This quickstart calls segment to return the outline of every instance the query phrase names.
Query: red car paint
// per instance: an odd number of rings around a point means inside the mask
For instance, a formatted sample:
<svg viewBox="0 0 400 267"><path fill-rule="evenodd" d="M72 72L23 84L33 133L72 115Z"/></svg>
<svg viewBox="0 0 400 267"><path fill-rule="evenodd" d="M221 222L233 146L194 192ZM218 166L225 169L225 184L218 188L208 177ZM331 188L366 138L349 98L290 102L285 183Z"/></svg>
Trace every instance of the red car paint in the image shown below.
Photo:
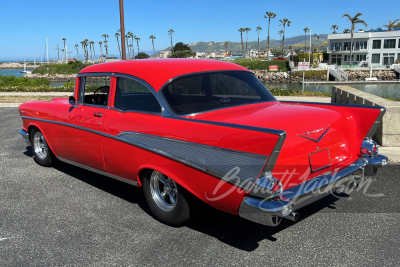
<svg viewBox="0 0 400 267"><path fill-rule="evenodd" d="M147 114L136 112L124 112L114 109L114 101L116 78L111 77L108 107L99 107L76 104L74 108L67 100L58 98L48 102L28 102L20 105L20 112L23 117L23 129L29 133L33 126L42 131L50 147L56 156L132 181L137 181L141 185L140 172L145 169L153 169L161 172L170 177L193 194L213 207L237 215L239 205L250 190L240 189L209 174L164 156L111 138L123 132L130 131L226 149L268 156L272 153L279 137L275 134L207 123L215 122L282 130L286 131L287 136L272 173L277 178L282 180L284 188L290 188L304 181L314 177L319 174L335 169L350 166L359 156L361 143L379 114L379 110L366 107L345 107L330 105L302 103L286 103L275 101L232 107L179 118L166 117L159 114ZM157 59L114 62L92 65L82 70L79 74L116 73L131 75L146 82L157 92L169 81L178 76L209 71L233 70L250 72L237 64L210 60L180 59ZM329 149L331 165L313 173L310 168L309 154L326 148ZM298 135L318 139L328 127L329 130L321 141L316 143ZM74 97L78 100L80 79L77 79ZM102 113L101 117L93 116L95 112ZM288 177L287 172L294 173ZM228 190L230 194L224 195Z"/></svg>

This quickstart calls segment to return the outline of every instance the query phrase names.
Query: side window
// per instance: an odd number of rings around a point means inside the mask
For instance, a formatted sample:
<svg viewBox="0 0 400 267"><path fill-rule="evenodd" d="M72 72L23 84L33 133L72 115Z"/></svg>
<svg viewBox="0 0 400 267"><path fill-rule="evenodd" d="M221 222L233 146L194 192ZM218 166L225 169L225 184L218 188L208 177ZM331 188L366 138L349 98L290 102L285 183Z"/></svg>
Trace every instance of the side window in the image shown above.
<svg viewBox="0 0 400 267"><path fill-rule="evenodd" d="M161 107L156 98L148 88L141 83L137 81L131 79L125 78L118 78L117 82L115 100L114 107L123 110L128 110L144 112L155 113L161 113Z"/></svg>
<svg viewBox="0 0 400 267"><path fill-rule="evenodd" d="M98 105L107 106L110 86L110 82L111 78L110 76L87 76L85 77L81 77L79 101L78 102L86 104Z"/></svg>

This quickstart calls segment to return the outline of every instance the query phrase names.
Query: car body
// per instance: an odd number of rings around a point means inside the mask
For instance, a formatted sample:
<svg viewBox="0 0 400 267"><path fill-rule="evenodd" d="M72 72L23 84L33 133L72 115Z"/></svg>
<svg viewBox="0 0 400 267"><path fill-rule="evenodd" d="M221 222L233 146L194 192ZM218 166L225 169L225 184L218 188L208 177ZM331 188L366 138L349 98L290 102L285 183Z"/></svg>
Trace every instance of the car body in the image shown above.
<svg viewBox="0 0 400 267"><path fill-rule="evenodd" d="M377 168L385 165L387 158L377 153L377 144L371 139L379 124L385 111L382 107L277 101L260 82L251 71L233 63L210 60L188 59L148 59L97 64L85 68L77 76L74 94L70 99L56 98L48 102L28 102L20 105L20 114L24 123L20 132L27 144L32 145L36 161L43 166L49 166L59 160L144 188L146 199L155 217L166 224L177 225L184 224L196 210L195 202L200 200L216 208L268 226L276 226L283 218L297 220L298 215L295 211L329 193L322 190L346 182L356 174L363 179L364 173L374 174Z"/></svg>

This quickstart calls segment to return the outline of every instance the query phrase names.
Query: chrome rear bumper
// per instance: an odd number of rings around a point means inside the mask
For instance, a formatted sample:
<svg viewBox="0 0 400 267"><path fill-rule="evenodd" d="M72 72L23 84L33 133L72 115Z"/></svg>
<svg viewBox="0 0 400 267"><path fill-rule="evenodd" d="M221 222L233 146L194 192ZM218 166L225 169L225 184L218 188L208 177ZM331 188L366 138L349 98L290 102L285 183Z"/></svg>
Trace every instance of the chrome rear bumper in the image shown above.
<svg viewBox="0 0 400 267"><path fill-rule="evenodd" d="M21 129L20 131L19 129L19 133L22 137L26 144L30 146L31 145L29 137L29 135L25 130Z"/></svg>
<svg viewBox="0 0 400 267"><path fill-rule="evenodd" d="M376 155L378 156L367 158L360 158L348 167L336 173L325 174L318 176L292 188L285 190L277 197L273 199L263 199L255 197L245 197L242 202L239 208L239 216L254 222L270 226L269 221L265 217L272 216L277 216L285 218L292 219L293 212L301 208L326 196L335 191L339 188L345 186L349 183L354 181L355 177L364 177L364 168L368 166L379 167L384 167L387 163L387 157L382 155ZM351 175L361 170L361 174L357 176Z"/></svg>

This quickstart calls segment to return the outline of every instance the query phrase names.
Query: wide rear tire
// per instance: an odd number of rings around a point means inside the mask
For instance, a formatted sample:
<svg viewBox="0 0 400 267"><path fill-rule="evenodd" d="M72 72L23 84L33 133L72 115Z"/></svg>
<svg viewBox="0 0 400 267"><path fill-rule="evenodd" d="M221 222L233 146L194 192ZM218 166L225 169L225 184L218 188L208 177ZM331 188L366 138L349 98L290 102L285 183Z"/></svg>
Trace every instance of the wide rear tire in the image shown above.
<svg viewBox="0 0 400 267"><path fill-rule="evenodd" d="M170 178L157 171L147 171L142 178L142 183L146 201L154 217L161 222L173 226L181 226L188 222L194 215L196 210L194 206L196 201L195 197L182 187Z"/></svg>

